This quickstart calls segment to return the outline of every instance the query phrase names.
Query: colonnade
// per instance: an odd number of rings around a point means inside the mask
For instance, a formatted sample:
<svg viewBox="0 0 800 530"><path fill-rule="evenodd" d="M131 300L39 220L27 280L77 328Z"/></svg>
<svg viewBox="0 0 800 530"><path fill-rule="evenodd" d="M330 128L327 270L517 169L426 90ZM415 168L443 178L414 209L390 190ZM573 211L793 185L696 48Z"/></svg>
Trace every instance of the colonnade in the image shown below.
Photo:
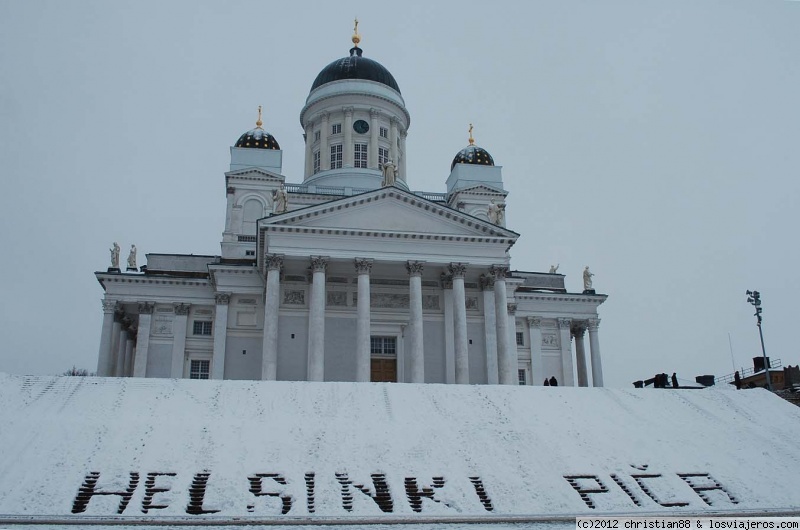
<svg viewBox="0 0 800 530"><path fill-rule="evenodd" d="M490 383L516 384L517 358L514 331L509 322L505 280L508 268L504 266L493 266L487 272L493 292L488 293L492 299L491 313L500 317L490 319L492 327L487 326L487 371L490 375ZM310 256L312 282L309 304L307 381L324 381L325 308L326 304L326 272L329 258L324 256ZM445 281L445 303L452 317L455 383L469 384L469 361L465 283L467 265L462 263L450 263ZM425 264L420 261L407 261L405 265L408 274L409 296L409 316L407 350L409 372L407 380L413 383L425 383L425 360L422 280ZM283 265L283 256L272 254L265 257L267 271L264 321L262 379L273 380L277 379L280 272ZM373 260L365 258L354 258L354 268L358 277L356 339L356 381L366 382L370 380L370 344L371 308L370 277Z"/></svg>
<svg viewBox="0 0 800 530"><path fill-rule="evenodd" d="M483 314L487 384L518 385L518 360L515 319L516 305L507 303L507 265L494 265L479 277L483 298ZM97 371L100 376L146 376L150 335L154 303L138 302L138 324L134 325L117 302L105 300L103 304L103 321ZM470 380L465 281L468 264L450 262L442 276L444 295L446 377L447 383L468 384ZM580 320L560 317L557 321L564 386L574 386L571 341L575 340L577 386L589 386L589 368L592 386L604 386L598 337L599 319ZM323 256L310 256L310 269L312 273L309 304L307 381L324 381L324 366L326 293L326 273L330 258ZM407 260L405 267L408 274L409 316L405 354L407 359L406 382L425 383L425 355L422 280L425 262ZM276 380L278 371L278 327L280 307L280 275L284 260L282 255L265 255L266 289L263 329L261 380ZM373 259L354 258L354 271L357 275L357 315L355 345L356 381L369 382L371 373L371 302L370 281ZM224 376L228 313L231 293L216 293L213 327L213 359L210 377L221 380ZM170 377L182 378L184 370L189 304L176 303L174 307ZM542 317L530 316L526 318L530 337L532 381L537 383L545 378L542 354ZM584 339L588 330L590 355L587 363Z"/></svg>
<svg viewBox="0 0 800 530"><path fill-rule="evenodd" d="M589 367L591 370L591 384L595 387L603 387L603 378L598 334L600 318L581 320L560 317L557 321L560 341L560 355L562 362L563 379L560 383L569 386L576 386L585 387L589 386ZM542 381L549 375L544 372L542 360L542 318L537 316L531 316L527 318L531 348L531 366L532 378L534 382ZM573 379L572 349L571 342L573 338L575 342L575 357L576 361L577 385ZM587 363L584 339L587 329L589 333L590 364Z"/></svg>

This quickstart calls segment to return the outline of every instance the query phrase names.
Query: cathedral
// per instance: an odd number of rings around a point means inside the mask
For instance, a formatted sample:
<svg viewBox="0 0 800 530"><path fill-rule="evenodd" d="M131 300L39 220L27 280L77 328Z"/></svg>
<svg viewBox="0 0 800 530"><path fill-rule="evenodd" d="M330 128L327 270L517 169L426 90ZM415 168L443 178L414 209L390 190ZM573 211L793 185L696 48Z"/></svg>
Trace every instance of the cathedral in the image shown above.
<svg viewBox="0 0 800 530"><path fill-rule="evenodd" d="M520 235L505 225L506 192L501 169L487 150L475 144L470 126L468 145L454 156L444 192L411 191L414 175L408 175L406 140L411 120L397 81L385 67L364 55L356 26L349 55L328 64L316 76L299 117L306 143L303 180L282 174L282 152L278 140L264 129L260 107L256 127L242 134L230 149L230 167L225 176L226 213L220 255L148 253L145 266L137 267L134 246L123 271L119 263L119 246L114 244L111 267L95 274L105 292L97 372L98 376L215 379L603 386L597 308L607 298L591 289L591 273L584 271L584 292L569 293L558 271L532 272L511 268L509 251Z"/></svg>

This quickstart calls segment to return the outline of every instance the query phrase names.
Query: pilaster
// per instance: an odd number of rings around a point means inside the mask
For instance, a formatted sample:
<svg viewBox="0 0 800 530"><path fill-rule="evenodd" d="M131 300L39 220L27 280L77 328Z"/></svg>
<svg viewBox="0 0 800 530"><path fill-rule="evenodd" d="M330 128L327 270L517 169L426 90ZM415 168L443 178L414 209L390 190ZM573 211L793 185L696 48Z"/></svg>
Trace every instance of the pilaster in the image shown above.
<svg viewBox="0 0 800 530"><path fill-rule="evenodd" d="M187 333L188 316L190 309L190 304L179 303L174 306L175 315L173 323L173 342L171 372L171 378L183 378L185 355L185 348Z"/></svg>
<svg viewBox="0 0 800 530"><path fill-rule="evenodd" d="M536 316L527 317L527 322L529 330L531 354L531 372L532 384L537 386L541 385L545 376L544 373L542 353L542 341L541 318Z"/></svg>

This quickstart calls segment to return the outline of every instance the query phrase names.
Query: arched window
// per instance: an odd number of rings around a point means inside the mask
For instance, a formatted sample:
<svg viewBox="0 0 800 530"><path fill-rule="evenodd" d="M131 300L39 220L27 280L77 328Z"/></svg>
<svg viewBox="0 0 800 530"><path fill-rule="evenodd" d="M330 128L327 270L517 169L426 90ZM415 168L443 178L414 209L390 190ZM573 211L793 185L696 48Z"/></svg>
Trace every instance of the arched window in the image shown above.
<svg viewBox="0 0 800 530"><path fill-rule="evenodd" d="M242 235L256 235L256 221L264 216L264 209L262 203L255 199L249 199L245 201L243 208L243 218Z"/></svg>

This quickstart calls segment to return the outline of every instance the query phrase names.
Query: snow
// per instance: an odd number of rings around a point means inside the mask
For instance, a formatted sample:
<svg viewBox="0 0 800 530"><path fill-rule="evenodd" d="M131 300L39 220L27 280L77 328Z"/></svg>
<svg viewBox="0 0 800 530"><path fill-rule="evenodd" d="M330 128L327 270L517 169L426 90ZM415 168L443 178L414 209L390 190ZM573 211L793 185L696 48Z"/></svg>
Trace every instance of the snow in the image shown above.
<svg viewBox="0 0 800 530"><path fill-rule="evenodd" d="M390 384L172 380L77 377L29 377L0 374L0 514L15 516L170 518L307 518L310 522L352 517L354 523L369 520L485 520L521 516L567 516L609 513L737 513L800 509L800 409L766 391L615 389ZM77 491L89 473L100 473L95 492L124 491L134 472L140 476L120 517L120 495L94 495L73 515ZM201 508L214 514L188 515L189 490L198 473L209 474ZM384 474L392 511L374 501L376 474ZM151 477L157 487L168 491L150 492L154 506L144 513L149 473L173 473ZM433 489L413 510L414 486ZM478 477L493 510L488 511L472 478ZM353 498L350 512L344 507L343 489ZM313 512L309 510L308 489L313 490ZM313 487L306 479L313 472Z"/></svg>

